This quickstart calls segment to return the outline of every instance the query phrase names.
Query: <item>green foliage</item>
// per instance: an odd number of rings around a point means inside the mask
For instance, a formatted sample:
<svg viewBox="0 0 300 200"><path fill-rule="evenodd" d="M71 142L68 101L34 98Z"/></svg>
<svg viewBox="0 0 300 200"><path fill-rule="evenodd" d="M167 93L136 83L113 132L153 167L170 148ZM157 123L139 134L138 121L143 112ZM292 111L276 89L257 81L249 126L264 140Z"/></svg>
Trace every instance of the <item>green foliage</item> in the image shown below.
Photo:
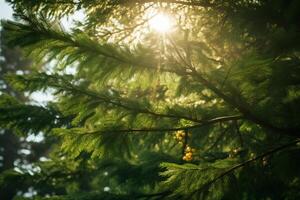
<svg viewBox="0 0 300 200"><path fill-rule="evenodd" d="M203 198L218 199L222 197L222 193L229 187L232 182L236 181L234 174L229 174L223 179L218 181L222 183L215 183L220 175L233 166L236 161L228 159L230 160L224 160L218 161L212 164L210 163L203 163L199 166L192 164L177 165L172 163L163 163L162 167L168 169L161 174L169 178L163 182L163 185L168 188L172 188L174 191L174 195L182 196L186 199L201 199ZM210 187L214 184L212 188Z"/></svg>
<svg viewBox="0 0 300 200"><path fill-rule="evenodd" d="M10 128L15 128L16 131L22 135L30 133L38 133L39 131L43 131L47 132L54 127L58 126L62 126L64 124L68 123L68 117L61 119L60 113L52 107L50 106L47 108L31 105L25 105L19 102L11 96L5 95L0 95L0 114L1 112L0 123L1 127Z"/></svg>
<svg viewBox="0 0 300 200"><path fill-rule="evenodd" d="M299 195L296 191L300 187L298 166L300 118L299 95L300 72L298 10L296 0L254 1L151 1L20 1L11 1L19 21L2 21L6 43L11 46L19 46L24 54L31 59L35 70L22 75L6 73L6 80L10 86L24 93L51 90L55 99L43 107L21 102L11 95L2 94L0 98L0 126L17 130L24 136L42 131L46 138L54 138L46 158L31 164L38 167L34 172L23 169L1 173L1 184L24 183L16 188L19 192L15 199L25 199L26 189L32 188L35 192L33 199L250 199L296 199ZM152 15L159 12L168 13L174 20L173 30L167 33L155 33L149 25ZM70 16L78 10L86 14L84 22L78 22L68 31L62 27L60 18ZM73 69L75 73L67 74L68 69Z"/></svg>

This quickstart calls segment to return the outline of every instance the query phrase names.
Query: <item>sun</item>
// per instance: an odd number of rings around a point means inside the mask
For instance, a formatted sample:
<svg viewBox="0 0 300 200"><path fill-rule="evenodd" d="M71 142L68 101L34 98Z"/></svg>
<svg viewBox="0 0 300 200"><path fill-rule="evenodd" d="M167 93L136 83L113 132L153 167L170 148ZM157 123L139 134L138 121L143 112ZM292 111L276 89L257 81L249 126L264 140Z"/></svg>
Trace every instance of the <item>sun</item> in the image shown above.
<svg viewBox="0 0 300 200"><path fill-rule="evenodd" d="M149 24L151 28L152 28L156 31L160 33L165 33L171 31L172 25L170 17L168 15L161 13L159 13L157 14L149 20Z"/></svg>

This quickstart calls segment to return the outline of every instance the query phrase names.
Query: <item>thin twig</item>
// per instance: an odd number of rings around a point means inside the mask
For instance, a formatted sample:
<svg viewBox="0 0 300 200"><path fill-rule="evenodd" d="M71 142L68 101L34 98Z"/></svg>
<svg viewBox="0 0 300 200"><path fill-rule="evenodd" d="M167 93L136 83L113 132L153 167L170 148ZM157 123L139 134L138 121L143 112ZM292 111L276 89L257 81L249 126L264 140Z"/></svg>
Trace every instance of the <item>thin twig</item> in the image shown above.
<svg viewBox="0 0 300 200"><path fill-rule="evenodd" d="M114 133L121 133L140 132L170 132L182 130L186 131L188 130L195 129L208 125L220 122L230 121L235 120L242 119L242 116L238 115L235 115L231 116L225 116L207 120L202 120L202 123L191 126L187 126L174 128L145 128L137 129L111 130L99 130L82 134L81 135L95 134Z"/></svg>
<svg viewBox="0 0 300 200"><path fill-rule="evenodd" d="M213 144L204 151L209 151L217 145L226 133L230 128L231 127L227 127L227 128L223 130L219 136Z"/></svg>
<svg viewBox="0 0 300 200"><path fill-rule="evenodd" d="M220 179L229 174L235 171L235 170L245 166L251 163L267 156L271 155L275 153L283 150L291 146L296 145L299 141L300 143L300 139L298 139L291 142L275 148L265 152L265 153L260 154L260 155L246 161L242 163L236 165L218 175L217 177L203 185L201 188L193 192L194 193L203 190L203 189L208 187Z"/></svg>
<svg viewBox="0 0 300 200"><path fill-rule="evenodd" d="M245 146L244 145L243 139L241 133L239 129L238 122L236 121L233 123L235 124L236 132L238 135L240 142L241 147Z"/></svg>

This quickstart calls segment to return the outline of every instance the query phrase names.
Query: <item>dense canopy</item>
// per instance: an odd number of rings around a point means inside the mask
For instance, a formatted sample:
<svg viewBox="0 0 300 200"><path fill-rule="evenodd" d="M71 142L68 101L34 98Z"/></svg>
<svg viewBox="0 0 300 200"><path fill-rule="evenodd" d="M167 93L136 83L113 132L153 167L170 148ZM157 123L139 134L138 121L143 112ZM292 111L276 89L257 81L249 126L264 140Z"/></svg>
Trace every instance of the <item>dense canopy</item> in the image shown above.
<svg viewBox="0 0 300 200"><path fill-rule="evenodd" d="M17 91L19 95L0 89L0 128L7 130L23 139L31 135L42 135L43 152L33 161L28 161L27 166L16 164L13 168L0 171L0 193L13 188L15 200L31 198L55 200L114 199L270 199L300 199L300 1L294 0L84 0L8 0L15 12L15 21L2 21L4 43L7 48L19 48L25 58L30 60L30 70L8 71L3 78L5 84ZM36 91L43 91L54 96L48 103L37 103L23 99ZM80 15L85 15L82 19L69 22ZM3 61L0 68L6 68Z"/></svg>

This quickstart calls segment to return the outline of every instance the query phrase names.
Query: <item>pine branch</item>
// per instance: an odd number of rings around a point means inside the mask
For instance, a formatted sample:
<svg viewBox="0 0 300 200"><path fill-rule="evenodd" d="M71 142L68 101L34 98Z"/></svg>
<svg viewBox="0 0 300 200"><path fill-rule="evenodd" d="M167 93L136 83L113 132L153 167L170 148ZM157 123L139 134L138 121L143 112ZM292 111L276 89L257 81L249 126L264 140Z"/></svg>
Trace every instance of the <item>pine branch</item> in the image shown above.
<svg viewBox="0 0 300 200"><path fill-rule="evenodd" d="M90 89L77 86L73 84L63 76L55 75L49 75L42 73L37 74L29 75L29 77L17 75L10 75L6 77L12 85L17 85L18 88L20 85L24 85L25 88L22 87L17 89L25 90L29 89L34 91L35 90L43 89L46 82L48 87L50 87L60 90L58 91L63 91L70 92L76 94L80 94L91 98L97 101L115 106L135 113L151 115L155 117L162 118L182 119L198 123L206 123L208 120L203 120L191 117L174 114L162 113L156 112L146 108L139 108L137 105L140 103L136 102L134 107L123 102L128 102L129 99L118 97L109 96L92 91ZM244 118L240 115L235 115L232 117L230 115L228 120L232 120ZM216 118L216 121L223 120ZM34 84L36 81L36 87Z"/></svg>
<svg viewBox="0 0 300 200"><path fill-rule="evenodd" d="M177 54L182 61L183 63L183 65L187 66L187 68L191 70L191 73L187 73L192 77L195 77L204 85L211 90L218 96L228 103L236 108L248 118L250 118L256 122L259 122L259 124L264 123L265 123L265 127L266 126L271 127L271 125L267 125L266 122L262 122L252 115L252 113L246 108L249 107L247 108L251 107L245 102L238 102L233 98L227 95L219 89L211 82L208 79L204 78L204 76L196 70L194 66L185 60L185 59L181 54L176 44L172 38L170 36L169 39ZM221 89L223 86L222 84L222 86Z"/></svg>
<svg viewBox="0 0 300 200"><path fill-rule="evenodd" d="M109 98L105 96L85 88L84 89L78 86L76 86L67 81L63 79L59 81L55 81L55 79L56 78L52 75L46 75L44 76L49 76L50 78L54 78L54 80L49 83L49 85L58 89L63 89L61 90L77 93L82 94L105 103L113 105L133 112L142 114L146 114L161 118L186 119L184 120L186 120L194 122L201 123L204 121L202 120L185 116L176 115L172 114L159 113L149 110L150 109L138 108L137 106L133 107L129 105L122 103L128 101L128 100L124 98L112 99L114 98ZM239 119L242 117L240 116L237 117L233 119ZM62 82L63 84L59 83ZM40 73L39 76L41 75Z"/></svg>
<svg viewBox="0 0 300 200"><path fill-rule="evenodd" d="M115 130L102 130L86 133L83 134L93 134L112 133L121 133L140 132L145 132L143 133L152 132L170 132L182 130L188 131L187 130L195 129L212 124L218 123L220 122L224 122L242 119L242 116L238 115L234 115L232 116L227 116L219 117L207 120L201 120L200 124L192 125L194 126L189 126L174 128L151 128L133 129Z"/></svg>
<svg viewBox="0 0 300 200"><path fill-rule="evenodd" d="M41 21L41 19L37 19L32 16L21 15L22 19L26 21L29 24L25 24L9 21L3 21L3 26L6 30L12 34L15 34L15 38L14 38L8 42L21 46L28 46L37 44L41 42L42 48L51 50L51 48L56 47L57 44L52 44L55 40L63 43L64 45L58 44L60 47L69 48L73 48L78 49L78 51L93 55L97 54L106 58L112 59L121 63L132 65L141 65L141 63L137 63L135 59L123 57L115 51L114 52L105 50L105 48L109 48L112 50L112 46L108 45L101 45L97 42L92 40L82 33L83 41L79 40L77 35L67 33L61 30L54 30L52 27L51 22L44 21ZM30 38L34 34L37 40ZM51 43L45 43L45 41L49 41ZM45 46L43 45L48 44Z"/></svg>
<svg viewBox="0 0 300 200"><path fill-rule="evenodd" d="M239 110L243 115L247 119L268 129L277 133L288 135L295 137L299 137L300 135L300 131L296 129L290 128L283 128L277 127L262 119L261 119L251 112L249 107L252 107L245 102L239 102L234 99L223 92L218 88L210 81L207 79L203 77L203 75L198 72L192 67L190 65L189 69L193 70L192 71L191 73L186 72L191 76L196 78L204 85L211 90L218 96L221 98L230 105Z"/></svg>
<svg viewBox="0 0 300 200"><path fill-rule="evenodd" d="M115 106L131 111L142 114L146 114L158 117L166 118L183 119L190 121L197 122L201 122L201 120L184 116L174 115L171 114L157 113L153 111L146 109L139 108L130 106L122 103L120 102L126 102L126 100L124 99L120 99L114 100L109 98L105 98L105 97L98 94L94 92L87 90L83 90L77 87L69 85L70 86L71 86L70 90L74 92L81 93L83 94L102 101L103 102L114 105Z"/></svg>
<svg viewBox="0 0 300 200"><path fill-rule="evenodd" d="M251 164L251 163L256 161L265 157L273 154L283 150L287 148L295 145L300 142L300 139L298 139L291 142L275 148L265 152L265 153L260 154L260 155L246 161L242 163L238 164L227 170L223 172L215 178L202 186L201 188L193 192L193 194L202 190L208 187L213 184L217 181L225 176L230 174L236 170L247 165Z"/></svg>
<svg viewBox="0 0 300 200"><path fill-rule="evenodd" d="M299 137L300 135L300 131L295 129L283 128L277 127L262 119L253 114L250 109L251 106L245 101L242 101L242 99L238 99L234 98L235 94L233 92L231 97L222 91L224 80L223 82L220 89L216 86L208 79L206 79L202 73L198 72L192 64L186 61L184 57L181 54L176 44L170 36L169 39L177 54L183 63L182 65L186 66L187 69L191 70L191 72L184 72L188 75L197 79L198 80L209 89L214 92L217 96L221 98L230 105L237 109L239 111L249 120L264 127L277 133L288 135L295 137ZM228 74L227 73L225 79L227 79Z"/></svg>

